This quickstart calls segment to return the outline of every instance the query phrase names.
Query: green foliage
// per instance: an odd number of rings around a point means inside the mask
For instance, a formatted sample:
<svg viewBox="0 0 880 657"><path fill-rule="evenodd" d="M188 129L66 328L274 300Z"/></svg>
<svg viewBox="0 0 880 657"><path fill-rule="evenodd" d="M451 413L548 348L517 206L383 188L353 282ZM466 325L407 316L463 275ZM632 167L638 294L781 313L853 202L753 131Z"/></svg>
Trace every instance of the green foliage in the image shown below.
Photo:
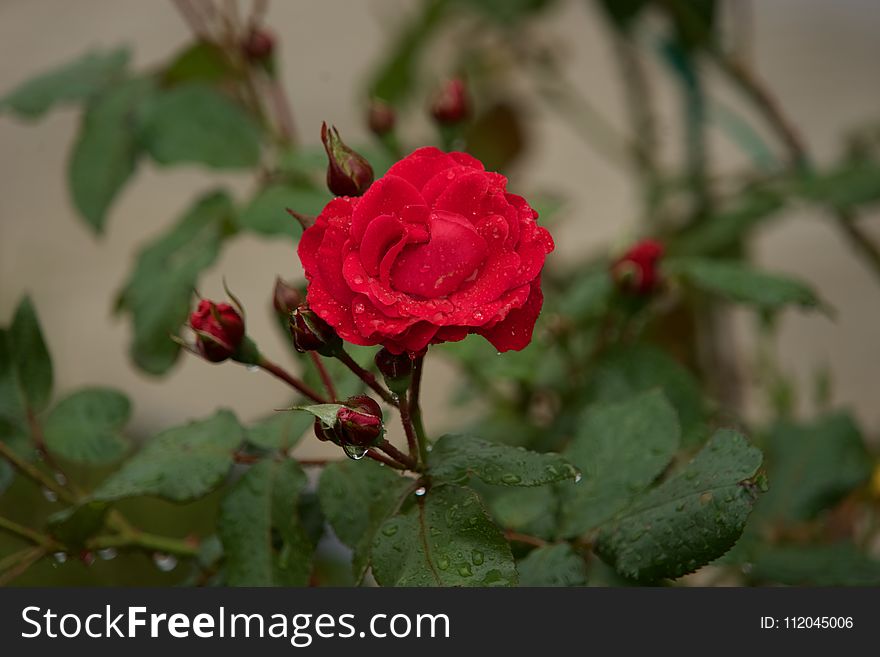
<svg viewBox="0 0 880 657"><path fill-rule="evenodd" d="M295 461L289 460L280 461L266 460L252 467L232 488L223 500L219 520L219 533L225 556L225 583L232 586L305 586L310 575L313 547L300 519L297 504L306 482L306 475Z"/></svg>
<svg viewBox="0 0 880 657"><path fill-rule="evenodd" d="M11 111L23 118L36 119L53 107L60 104L86 100L123 75L130 56L128 49L120 48L115 50L103 52L90 52L71 62L23 83L0 100L0 110Z"/></svg>
<svg viewBox="0 0 880 657"><path fill-rule="evenodd" d="M170 86L186 83L196 82L217 83L236 77L236 72L231 66L228 58L221 48L215 44L199 41L186 47L174 57L162 74L163 81Z"/></svg>
<svg viewBox="0 0 880 657"><path fill-rule="evenodd" d="M312 426L313 420L307 414L284 412L276 412L266 418L250 425L247 429L247 441L263 449L287 450L295 446L301 438L304 432Z"/></svg>
<svg viewBox="0 0 880 657"><path fill-rule="evenodd" d="M105 388L87 388L76 392L58 402L45 419L43 429L46 446L52 454L74 462L93 464L103 464L118 460L128 450L128 443L120 433L131 416L131 405L127 397L116 390Z"/></svg>
<svg viewBox="0 0 880 657"><path fill-rule="evenodd" d="M511 486L537 486L569 479L576 479L579 474L577 469L557 454L542 454L517 447L488 442L466 435L449 434L442 437L435 443L428 457L428 465L432 479L438 482L464 484L472 475L489 484Z"/></svg>
<svg viewBox="0 0 880 657"><path fill-rule="evenodd" d="M443 485L432 489L423 497L410 504L409 508L386 521L377 533L373 548L373 575L382 586L511 586L517 584L517 574L509 546L502 534L487 515L477 494L470 489L451 485Z"/></svg>
<svg viewBox="0 0 880 657"><path fill-rule="evenodd" d="M558 587L585 586L587 582L587 575L586 568L583 558L577 554L569 544L563 543L538 547L517 563L517 568L519 575L519 587L543 587L547 586Z"/></svg>
<svg viewBox="0 0 880 657"><path fill-rule="evenodd" d="M647 581L677 577L689 573L721 556L732 547L742 533L747 518L757 497L757 485L753 480L762 462L761 452L748 444L741 435L731 430L719 430L693 460L674 476L638 497L627 507L601 528L596 548L600 556L626 577Z"/></svg>
<svg viewBox="0 0 880 657"><path fill-rule="evenodd" d="M269 236L279 235L290 236L297 241L303 230L297 221L286 212L286 207L307 215L318 215L330 198L327 192L310 186L277 183L260 190L247 206L242 211L237 219L240 228L259 234Z"/></svg>
<svg viewBox="0 0 880 657"><path fill-rule="evenodd" d="M628 401L616 404L602 404L587 408L578 425L576 436L565 452L565 456L583 472L583 479L577 487L567 489L562 510L561 533L565 536L578 536L598 527L612 517L645 489L664 471L679 447L680 430L675 412L661 392L654 391L639 395Z"/></svg>
<svg viewBox="0 0 880 657"><path fill-rule="evenodd" d="M318 404L298 406L288 409L291 411L303 411L320 420L325 425L329 427L335 426L337 421L337 415L340 409L344 408L343 404L329 403L324 404Z"/></svg>
<svg viewBox="0 0 880 657"><path fill-rule="evenodd" d="M559 519L559 499L556 490L550 485L531 488L500 488L487 492L487 503L496 522L502 527L546 539L556 538Z"/></svg>
<svg viewBox="0 0 880 657"><path fill-rule="evenodd" d="M196 163L219 169L253 167L259 162L261 133L259 126L244 110L212 87L200 84L189 84L172 88L148 100L141 112L141 138L144 148L157 163L164 165L187 163Z"/></svg>
<svg viewBox="0 0 880 657"><path fill-rule="evenodd" d="M171 230L140 251L134 270L119 297L116 308L131 313L134 329L134 339L130 351L136 364L151 374L163 374L175 363L179 348L169 337L178 333L188 316L192 294L200 272L214 262L217 257L229 223L234 215L234 207L231 199L225 192L219 191L203 196Z"/></svg>
<svg viewBox="0 0 880 657"><path fill-rule="evenodd" d="M825 545L803 545L773 546L762 549L752 565L750 575L753 579L795 586L880 586L880 561L867 555L849 541Z"/></svg>
<svg viewBox="0 0 880 657"><path fill-rule="evenodd" d="M16 309L8 335L10 345L12 362L16 376L26 407L32 412L40 412L48 406L51 397L53 382L53 371L51 359L45 342L36 311L30 298L24 296Z"/></svg>
<svg viewBox="0 0 880 657"><path fill-rule="evenodd" d="M86 541L99 532L103 526L109 506L108 502L98 501L89 501L80 505L74 506L55 513L49 517L47 523L49 532L52 536L66 545L77 547L85 546Z"/></svg>
<svg viewBox="0 0 880 657"><path fill-rule="evenodd" d="M110 501L134 496L151 495L177 502L185 502L202 496L214 489L225 477L233 463L233 454L244 438L244 431L233 414L222 409L209 418L163 431L150 441L136 454L106 480L92 495L93 500Z"/></svg>
<svg viewBox="0 0 880 657"><path fill-rule="evenodd" d="M870 158L858 158L845 161L826 171L819 172L815 171L804 173L794 184L795 190L811 201L828 204L841 209L850 210L859 206L876 203L880 198L880 163Z"/></svg>

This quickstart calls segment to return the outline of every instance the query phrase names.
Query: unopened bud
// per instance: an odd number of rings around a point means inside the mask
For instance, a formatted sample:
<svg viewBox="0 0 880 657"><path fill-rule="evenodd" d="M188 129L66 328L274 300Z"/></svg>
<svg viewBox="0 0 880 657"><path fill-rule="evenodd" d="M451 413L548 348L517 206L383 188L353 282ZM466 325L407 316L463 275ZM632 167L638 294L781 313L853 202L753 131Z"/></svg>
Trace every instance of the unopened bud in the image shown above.
<svg viewBox="0 0 880 657"><path fill-rule="evenodd" d="M382 100L377 99L373 99L370 104L368 115L368 126L372 133L380 137L392 131L396 122L396 114L393 108Z"/></svg>
<svg viewBox="0 0 880 657"><path fill-rule="evenodd" d="M353 445L366 448L373 446L379 442L384 434L384 428L381 407L372 399L364 394L350 398L344 402L344 406L337 411L337 431L343 444Z"/></svg>
<svg viewBox="0 0 880 657"><path fill-rule="evenodd" d="M244 321L238 311L230 305L225 303L218 304L208 300L201 300L196 310L190 316L189 325L196 334L196 348L205 359L212 362L221 362L235 355L242 343L245 335Z"/></svg>
<svg viewBox="0 0 880 657"><path fill-rule="evenodd" d="M457 124L465 120L470 116L471 104L467 88L463 78L454 78L445 82L437 92L431 104L431 114L435 121L442 125L450 125Z"/></svg>
<svg viewBox="0 0 880 657"><path fill-rule="evenodd" d="M314 433L317 439L321 441L328 441L341 446L341 439L336 427L327 427L319 418L315 418L314 427Z"/></svg>
<svg viewBox="0 0 880 657"><path fill-rule="evenodd" d="M241 48L246 58L250 61L264 64L272 58L274 52L275 42L274 36L267 29L254 27L250 31L242 43Z"/></svg>
<svg viewBox="0 0 880 657"><path fill-rule="evenodd" d="M302 296L297 288L277 277L275 283L273 295L273 306L276 312L287 321L290 314L302 303Z"/></svg>
<svg viewBox="0 0 880 657"><path fill-rule="evenodd" d="M340 338L330 326L305 304L301 304L290 314L289 328L296 350L301 353L316 351L322 355L329 357L335 355L342 343Z"/></svg>
<svg viewBox="0 0 880 657"><path fill-rule="evenodd" d="M321 137L328 157L327 184L329 190L336 196L360 196L365 193L374 180L374 175L372 167L364 157L351 149L342 141L335 127L329 129L326 123L322 124Z"/></svg>
<svg viewBox="0 0 880 657"><path fill-rule="evenodd" d="M384 348L376 354L375 363L379 371L383 376L387 386L393 393L402 394L406 391L410 384L413 366L413 362L408 353L394 354Z"/></svg>
<svg viewBox="0 0 880 657"><path fill-rule="evenodd" d="M640 296L647 296L656 291L662 283L662 279L659 269L659 262L665 251L663 244L655 240L646 239L637 243L611 265L610 274L618 289L624 292Z"/></svg>

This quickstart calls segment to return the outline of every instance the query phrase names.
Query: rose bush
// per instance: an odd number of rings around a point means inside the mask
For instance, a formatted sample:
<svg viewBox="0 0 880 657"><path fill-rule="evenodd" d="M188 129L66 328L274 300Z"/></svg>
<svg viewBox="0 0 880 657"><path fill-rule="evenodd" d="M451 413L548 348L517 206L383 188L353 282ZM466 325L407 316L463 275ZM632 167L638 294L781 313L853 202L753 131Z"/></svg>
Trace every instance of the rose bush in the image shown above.
<svg viewBox="0 0 880 657"><path fill-rule="evenodd" d="M503 175L486 171L480 162L468 154L422 147L397 163L360 198L341 197L329 202L301 239L299 253L309 283L307 297L310 307L346 340L357 345L383 345L393 353L419 353L432 343L460 340L472 332L483 336L500 351L520 350L530 342L535 322L542 306L541 269L554 244L548 231L537 224L537 214L522 197L507 192L507 179Z"/></svg>

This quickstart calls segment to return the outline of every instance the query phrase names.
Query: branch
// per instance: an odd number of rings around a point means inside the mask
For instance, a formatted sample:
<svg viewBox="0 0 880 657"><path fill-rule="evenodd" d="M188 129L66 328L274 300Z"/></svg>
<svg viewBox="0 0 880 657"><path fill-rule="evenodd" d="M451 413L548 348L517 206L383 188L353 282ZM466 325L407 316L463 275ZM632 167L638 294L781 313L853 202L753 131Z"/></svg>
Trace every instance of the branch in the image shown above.
<svg viewBox="0 0 880 657"><path fill-rule="evenodd" d="M335 356L344 364L369 387L381 397L388 405L398 407L398 400L380 384L374 375L362 367L343 349Z"/></svg>
<svg viewBox="0 0 880 657"><path fill-rule="evenodd" d="M305 396L317 403L327 403L327 401L301 380L293 376L281 367L273 362L261 356L257 366L283 381Z"/></svg>

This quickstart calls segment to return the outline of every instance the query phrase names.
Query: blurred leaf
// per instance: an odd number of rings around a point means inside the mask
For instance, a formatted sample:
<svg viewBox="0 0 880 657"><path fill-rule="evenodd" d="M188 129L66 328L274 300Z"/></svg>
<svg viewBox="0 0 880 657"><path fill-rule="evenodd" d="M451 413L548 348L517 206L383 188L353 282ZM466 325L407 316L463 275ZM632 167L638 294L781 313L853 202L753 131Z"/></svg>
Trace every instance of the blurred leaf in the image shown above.
<svg viewBox="0 0 880 657"><path fill-rule="evenodd" d="M135 121L135 111L154 90L152 79L146 78L135 78L115 85L98 95L87 105L82 124L68 167L68 179L74 203L79 212L97 233L102 233L108 210L116 196L134 171L139 154Z"/></svg>
<svg viewBox="0 0 880 657"><path fill-rule="evenodd" d="M261 448L268 449L288 450L299 442L304 432L312 426L313 420L309 415L301 413L283 412L276 412L266 418L254 423L247 428L247 438L249 442Z"/></svg>
<svg viewBox="0 0 880 657"><path fill-rule="evenodd" d="M71 62L25 82L0 99L0 111L9 110L24 118L37 118L57 104L73 102L86 99L99 91L111 82L124 74L130 55L128 48L121 48L104 52L89 52Z"/></svg>
<svg viewBox="0 0 880 657"><path fill-rule="evenodd" d="M239 77L221 48L215 44L204 42L195 42L178 53L162 74L163 81L169 85L175 85L183 83L198 82L214 83Z"/></svg>
<svg viewBox="0 0 880 657"><path fill-rule="evenodd" d="M517 582L517 574L509 546L502 534L487 515L477 494L470 489L451 485L442 485L431 489L406 511L387 520L376 535L373 547L373 575L382 586L514 586Z"/></svg>
<svg viewBox="0 0 880 657"><path fill-rule="evenodd" d="M401 476L391 469L371 461L348 461L330 463L322 472L318 489L321 507L338 538L354 550L353 567L355 579L360 580L369 565L373 543L379 528L392 514L396 513L402 502L402 497L412 484L412 480Z"/></svg>
<svg viewBox="0 0 880 657"><path fill-rule="evenodd" d="M450 0L428 0L423 3L421 12L407 25L399 29L387 56L374 75L369 85L369 97L379 98L392 105L400 103L414 92L418 69L424 52L433 35L442 24Z"/></svg>
<svg viewBox="0 0 880 657"><path fill-rule="evenodd" d="M54 406L44 421L43 429L47 448L55 455L77 463L103 464L118 460L126 451L129 445L120 432L131 417L131 404L124 394L110 388L86 388L69 395Z"/></svg>
<svg viewBox="0 0 880 657"><path fill-rule="evenodd" d="M731 548L740 536L757 495L757 486L751 482L761 464L762 452L751 446L739 433L725 429L717 432L691 462L673 477L635 499L631 505L602 527L596 546L598 554L624 576L645 581L680 577L718 558Z"/></svg>
<svg viewBox="0 0 880 657"><path fill-rule="evenodd" d="M860 551L850 541L828 545L813 545L771 546L761 549L753 563L750 575L754 579L794 586L835 586L839 587L860 586L880 586L880 561Z"/></svg>
<svg viewBox="0 0 880 657"><path fill-rule="evenodd" d="M227 494L221 506L218 529L225 553L226 584L232 586L306 586L311 570L313 547L300 521L297 506L298 500L307 481L306 475L295 461L289 460L278 461L266 460L250 468Z"/></svg>
<svg viewBox="0 0 880 657"><path fill-rule="evenodd" d="M657 478L662 473L677 451L680 440L679 424L674 410L661 392L656 390L642 394L622 403L596 405L586 409L578 425L576 436L564 453L571 462L581 469L584 477L578 486L566 489L562 508L561 535L568 537L579 536L597 527L611 518Z"/></svg>
<svg viewBox="0 0 880 657"><path fill-rule="evenodd" d="M87 540L96 534L102 529L107 511L109 507L108 503L99 501L89 501L77 506L62 510L51 515L47 521L49 533L54 537L66 545L81 548Z"/></svg>
<svg viewBox="0 0 880 657"><path fill-rule="evenodd" d="M808 520L836 503L851 491L867 481L871 473L871 460L859 429L852 418L847 413L835 413L821 418L810 424L797 424L789 422L778 422L770 431L764 447L767 457L770 489L759 502L756 511L761 523L779 524Z"/></svg>
<svg viewBox="0 0 880 657"><path fill-rule="evenodd" d="M488 497L487 502L493 516L501 527L547 539L555 538L557 534L559 500L553 486L541 486L532 488L499 488Z"/></svg>
<svg viewBox="0 0 880 657"><path fill-rule="evenodd" d="M299 223L287 213L286 207L307 215L318 215L331 198L327 192L312 187L288 185L278 183L260 190L257 194L242 211L238 218L238 225L243 229L264 235L286 235L298 240L303 231Z"/></svg>
<svg viewBox="0 0 880 657"><path fill-rule="evenodd" d="M569 479L574 480L578 475L578 470L558 454L533 452L523 448L489 442L465 435L448 434L441 437L434 445L428 456L428 471L433 481L461 484L466 482L472 475L489 484L512 486L537 486Z"/></svg>
<svg viewBox="0 0 880 657"><path fill-rule="evenodd" d="M245 111L221 93L206 85L191 84L172 88L158 95L143 107L141 115L141 139L144 147L159 164L197 163L220 169L254 167L259 163L261 129Z"/></svg>
<svg viewBox="0 0 880 657"><path fill-rule="evenodd" d="M794 184L798 192L814 202L825 203L841 209L851 209L857 206L874 203L880 200L880 163L867 159L859 159L844 162L827 172L806 173Z"/></svg>
<svg viewBox="0 0 880 657"><path fill-rule="evenodd" d="M34 452L30 447L30 438L23 398L15 374L9 331L5 329L0 329L0 440L22 457L27 457ZM0 495L11 484L15 476L15 471L5 459L0 459Z"/></svg>
<svg viewBox="0 0 880 657"><path fill-rule="evenodd" d="M611 279L605 267L576 273L568 279L559 299L555 303L559 310L579 323L584 323L602 316L607 310L614 291Z"/></svg>
<svg viewBox="0 0 880 657"><path fill-rule="evenodd" d="M42 332L37 314L30 297L24 296L20 302L15 312L8 336L11 349L12 361L18 382L27 408L34 413L39 413L48 406L51 396L53 384L53 369L51 359Z"/></svg>
<svg viewBox="0 0 880 657"><path fill-rule="evenodd" d="M226 192L219 191L203 196L171 230L140 251L135 268L120 294L117 307L131 312L134 329L134 339L131 349L132 358L140 368L152 374L163 374L175 363L179 349L169 336L177 334L186 320L190 309L190 300L200 272L212 264L218 256L227 225L235 214L232 201Z"/></svg>
<svg viewBox="0 0 880 657"><path fill-rule="evenodd" d="M596 402L617 402L654 389L661 389L676 411L681 426L682 446L691 446L703 440L705 433L703 429L705 406L700 386L688 370L663 351L646 344L632 344L609 350L596 362L587 385L585 403Z"/></svg>
<svg viewBox="0 0 880 657"><path fill-rule="evenodd" d="M755 270L742 262L694 258L668 259L663 268L671 275L680 277L701 290L722 296L732 301L754 306L763 310L778 310L788 305L796 305L806 308L821 307L821 303L813 290L806 284L786 276L771 274Z"/></svg>
<svg viewBox="0 0 880 657"><path fill-rule="evenodd" d="M520 587L562 587L583 586L587 585L587 573L584 561L573 549L568 543L543 546L531 551L526 557L517 563Z"/></svg>
<svg viewBox="0 0 880 657"><path fill-rule="evenodd" d="M468 126L465 133L465 151L480 160L488 171L507 171L521 155L526 145L526 137L524 123L516 106L506 103L498 103L479 115Z"/></svg>
<svg viewBox="0 0 880 657"><path fill-rule="evenodd" d="M92 499L110 501L133 496L151 495L177 502L184 502L203 496L215 488L224 478L233 464L233 454L244 438L244 431L231 411L220 410L209 418L166 430L147 442L144 447L106 480L93 492Z"/></svg>
<svg viewBox="0 0 880 657"><path fill-rule="evenodd" d="M484 14L489 19L498 23L511 24L530 17L535 13L555 3L557 0L455 0L460 5Z"/></svg>

